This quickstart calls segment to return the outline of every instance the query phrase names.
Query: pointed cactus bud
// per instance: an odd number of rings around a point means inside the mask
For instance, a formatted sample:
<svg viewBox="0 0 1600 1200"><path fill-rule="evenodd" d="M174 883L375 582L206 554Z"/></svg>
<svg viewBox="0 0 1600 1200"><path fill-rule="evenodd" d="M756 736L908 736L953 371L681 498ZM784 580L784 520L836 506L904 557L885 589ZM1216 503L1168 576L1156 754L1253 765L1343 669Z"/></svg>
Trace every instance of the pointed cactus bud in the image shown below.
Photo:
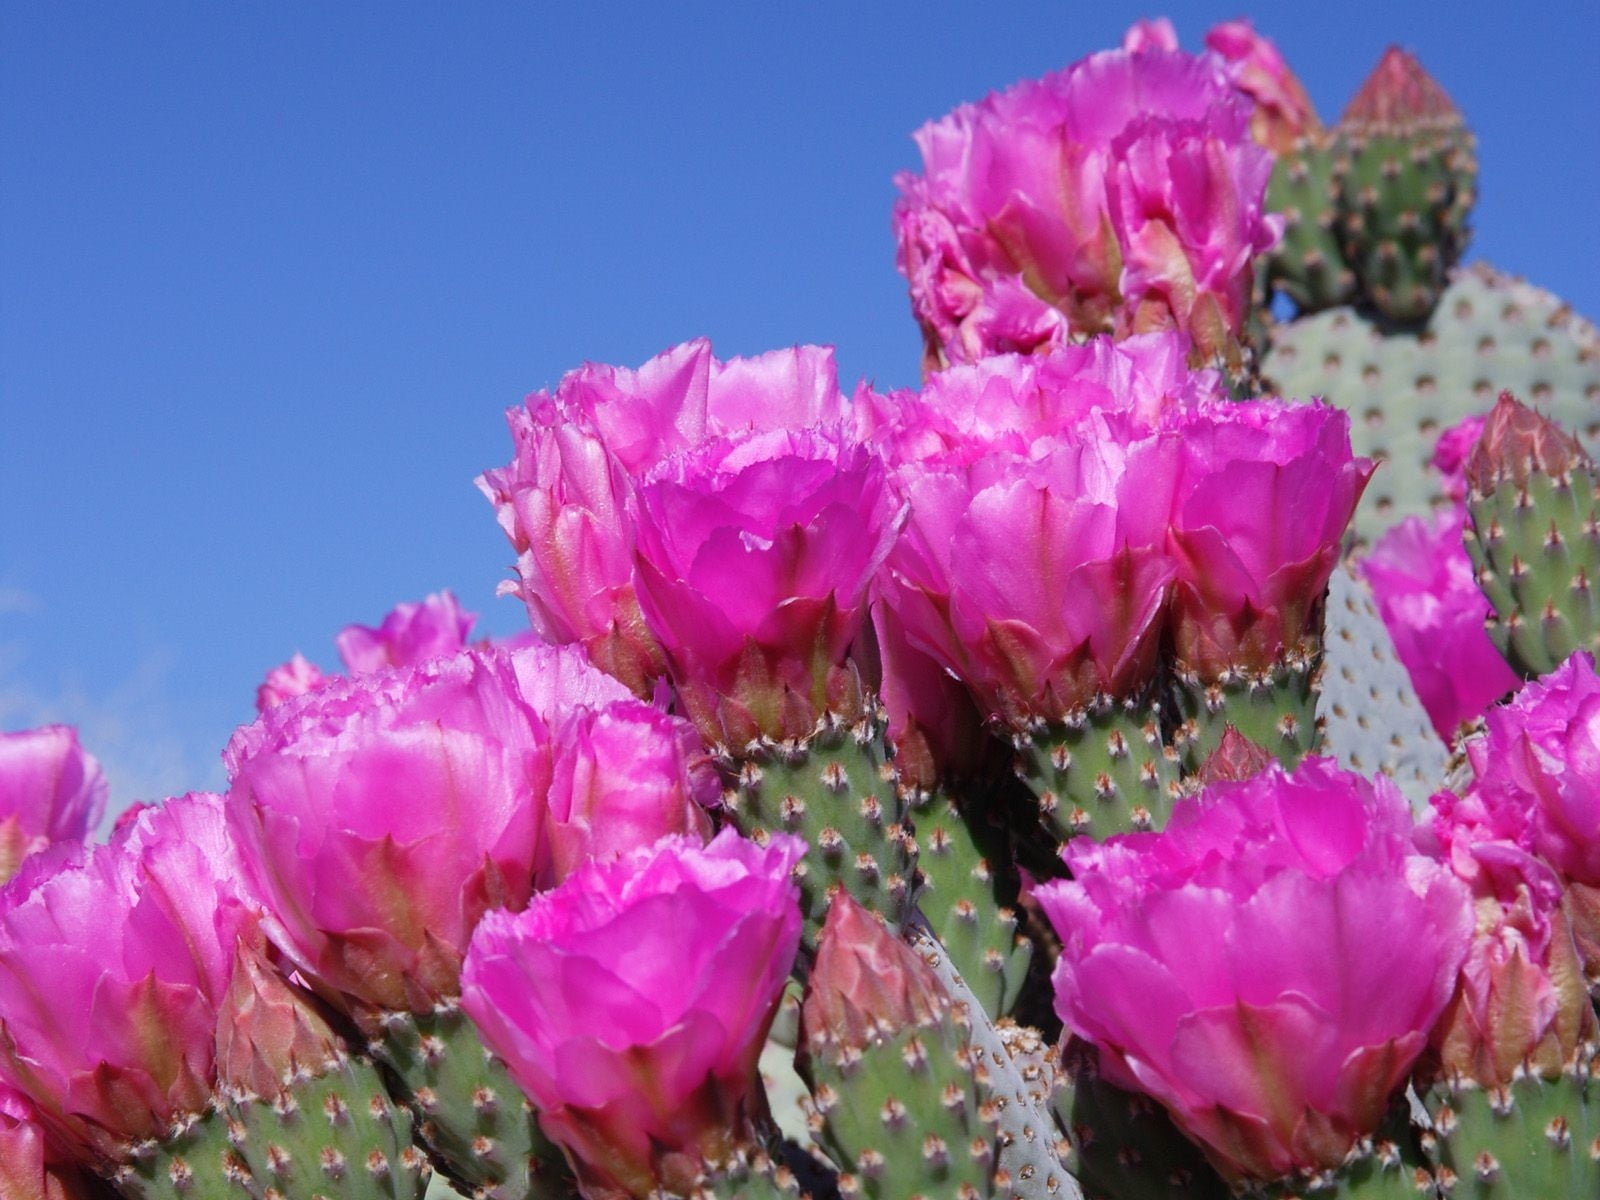
<svg viewBox="0 0 1600 1200"><path fill-rule="evenodd" d="M816 1057L845 1047L858 1049L913 1026L933 1025L941 1020L950 1003L947 992L920 955L886 928L882 920L841 891L833 896L800 1015L807 1048Z"/></svg>
<svg viewBox="0 0 1600 1200"><path fill-rule="evenodd" d="M217 1069L219 1085L233 1093L268 1099L276 1098L298 1075L319 1076L337 1061L340 1054L336 1035L313 1006L310 998L291 985L265 960L265 945L241 940L236 949L234 973L217 1020Z"/></svg>
<svg viewBox="0 0 1600 1200"><path fill-rule="evenodd" d="M1398 46L1389 46L1380 62L1349 103L1342 117L1342 123L1373 130L1402 133L1441 127L1459 127L1462 123L1461 115L1445 91L1427 72L1415 56Z"/></svg>
<svg viewBox="0 0 1600 1200"><path fill-rule="evenodd" d="M1473 138L1449 97L1408 52L1392 47L1349 105L1336 131L1336 173L1341 181L1342 247L1345 259L1354 268L1367 298L1389 317L1404 321L1425 320L1466 244L1468 215L1475 196L1476 167Z"/></svg>
<svg viewBox="0 0 1600 1200"><path fill-rule="evenodd" d="M1225 729L1217 748L1206 758L1192 781L1197 788L1220 782L1237 782L1253 778L1276 760L1269 752L1229 723Z"/></svg>
<svg viewBox="0 0 1600 1200"><path fill-rule="evenodd" d="M1535 472L1554 477L1564 475L1574 467L1592 465L1578 440L1552 420L1519 401L1508 391L1503 391L1484 425L1483 432L1466 463L1466 479L1471 492L1485 497L1507 480L1523 487Z"/></svg>

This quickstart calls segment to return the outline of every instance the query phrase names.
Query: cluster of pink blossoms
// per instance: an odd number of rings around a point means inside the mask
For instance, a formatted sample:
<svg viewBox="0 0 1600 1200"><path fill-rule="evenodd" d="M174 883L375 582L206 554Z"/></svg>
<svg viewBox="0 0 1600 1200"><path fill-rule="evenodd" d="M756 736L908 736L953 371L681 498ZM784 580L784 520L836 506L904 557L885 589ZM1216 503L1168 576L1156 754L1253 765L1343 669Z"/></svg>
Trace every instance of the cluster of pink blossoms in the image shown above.
<svg viewBox="0 0 1600 1200"><path fill-rule="evenodd" d="M961 107L917 132L924 172L897 178L902 194L894 215L901 271L910 282L913 309L924 332L927 370L1005 352L1033 352L1095 335L1177 330L1189 336L1199 359L1239 363L1239 333L1249 307L1253 258L1277 242L1282 223L1263 206L1274 156L1251 137L1255 121L1263 137L1281 142L1285 125L1312 120L1303 94L1270 45L1238 21L1213 32L1214 51L1194 56L1180 50L1169 23L1136 25L1124 48L1094 54L1063 71Z"/></svg>
<svg viewBox="0 0 1600 1200"><path fill-rule="evenodd" d="M564 1125L552 1085L585 1094L610 1073L682 1062L682 1021L717 1084L714 1104L697 1069L652 1091L662 1107L648 1120L618 1084L616 1126L642 1142L631 1181L660 1170L659 1148L725 1149L731 1113L755 1085L754 1059L794 956L800 910L789 875L799 844L760 848L728 833L705 847L720 786L690 725L633 695L569 647L463 649L410 666L335 677L272 706L229 743L227 795L187 797L144 809L105 846L66 845L29 859L0 902L0 1145L17 1148L17 1172L45 1173L70 1196L79 1167L116 1177L136 1150L238 1093L271 1096L285 1077L337 1060L336 1039L294 989L304 985L373 1036L388 1012L426 1012L460 1002L472 935L488 912L535 905L542 933L493 924L496 952L548 954L562 922L588 922L603 899L623 922L700 947L704 970L685 976L680 951L663 942L652 975L603 1017L606 1030L645 994L665 1015L629 1045L589 1040L598 1011L558 1009L540 1029L574 1023L560 1066L496 1042L520 1080L551 1110L546 1133L602 1175L617 1163L582 1122ZM511 1013L529 986L484 967L466 1004ZM638 941L619 931L614 950ZM666 881L648 901L649 878Z"/></svg>
<svg viewBox="0 0 1600 1200"><path fill-rule="evenodd" d="M719 810L726 765L750 749L794 753L818 730L886 706L902 783L977 764L989 725L1025 733L1110 700L1145 701L1179 681L1268 683L1281 664L1315 658L1323 595L1373 464L1351 453L1348 416L1322 403L1230 399L1210 364L1237 368L1255 258L1278 236L1262 200L1272 161L1317 121L1277 51L1242 21L1216 27L1192 56L1161 21L1136 24L1122 47L956 111L918 131L925 173L903 176L894 222L932 377L920 391L843 394L830 350L807 346L723 362L696 340L632 370L588 364L510 413L514 458L478 480L516 554L516 584L538 641L469 644L473 617L445 592L338 635L341 676L297 656L270 673L224 755L229 789L140 810L101 847L82 844L106 802L99 768L60 727L0 737L0 882L0 1010L0 1196L84 1200L156 1143L242 1096L266 1098L345 1057L336 1023L378 1044L395 1022L465 1012L529 1099L587 1197L685 1195L754 1142L766 1111L756 1063L802 940L798 880L811 847L787 833L743 839ZM1093 1044L1106 1080L1156 1099L1231 1186L1338 1168L1420 1066L1490 1089L1567 1066L1596 1035L1590 988L1600 977L1600 679L1581 656L1486 716L1486 732L1463 747L1476 777L1462 795L1441 792L1420 831L1395 788L1310 757L1290 774L1232 732L1162 831L1067 844L1066 877L1031 889L1059 936L1054 1008L1068 1034ZM1380 541L1365 570L1434 723L1451 734L1516 682L1481 632L1486 606L1460 550L1460 509ZM886 1034L947 1021L951 994L895 930L838 892L815 945L803 1024L810 1054L851 1054ZM1458 495L1476 427L1443 438L1437 464Z"/></svg>

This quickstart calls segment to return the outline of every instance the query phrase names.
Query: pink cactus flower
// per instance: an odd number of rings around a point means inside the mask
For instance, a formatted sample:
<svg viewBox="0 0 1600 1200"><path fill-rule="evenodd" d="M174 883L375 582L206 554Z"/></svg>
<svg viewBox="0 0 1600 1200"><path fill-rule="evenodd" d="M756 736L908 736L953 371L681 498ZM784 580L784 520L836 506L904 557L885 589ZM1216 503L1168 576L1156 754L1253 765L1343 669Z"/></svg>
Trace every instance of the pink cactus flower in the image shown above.
<svg viewBox="0 0 1600 1200"><path fill-rule="evenodd" d="M1379 611L1435 729L1448 741L1454 741L1463 722L1471 722L1502 696L1518 687L1521 681L1494 646L1483 626L1491 606L1475 582L1473 566L1462 541L1464 514L1460 509L1439 513L1429 522L1411 516L1382 535L1360 565L1372 589Z"/></svg>
<svg viewBox="0 0 1600 1200"><path fill-rule="evenodd" d="M825 711L852 717L863 706L853 656L867 623L867 589L899 527L879 460L838 433L812 428L713 441L665 462L639 489L635 579L646 620L662 644L678 699L707 742L737 748L760 736L781 739L808 736Z"/></svg>
<svg viewBox="0 0 1600 1200"><path fill-rule="evenodd" d="M86 1200L100 1194L74 1162L50 1141L32 1106L21 1093L0 1084L0 1195L9 1200Z"/></svg>
<svg viewBox="0 0 1600 1200"><path fill-rule="evenodd" d="M1250 21L1241 19L1218 24L1206 33L1206 46L1223 59L1230 80L1255 103L1250 129L1257 143L1279 156L1293 151L1300 138L1321 128L1321 123L1304 88L1273 43L1255 31Z"/></svg>
<svg viewBox="0 0 1600 1200"><path fill-rule="evenodd" d="M421 602L400 604L385 617L380 627L374 628L353 624L340 631L335 640L341 659L349 672L357 674L380 670L393 666L414 666L438 657L454 654L466 646L476 615L463 610L451 591L430 594Z"/></svg>
<svg viewBox="0 0 1600 1200"><path fill-rule="evenodd" d="M925 170L896 179L902 194L895 211L899 266L911 284L913 308L924 331L929 368L1093 336L1176 329L1192 338L1196 359L1238 361L1238 333L1248 307L1252 257L1276 243L1280 223L1262 209L1272 156L1249 139L1250 105L1229 83L1218 58L1186 55L1175 48L1170 24L1146 23L1130 31L1128 48L1091 55L1065 71L964 106L917 132Z"/></svg>
<svg viewBox="0 0 1600 1200"><path fill-rule="evenodd" d="M1356 1139L1375 1130L1452 993L1473 924L1465 888L1441 864L1414 851L1406 802L1386 778L1371 783L1312 757L1291 776L1275 765L1249 781L1217 784L1178 805L1165 832L1070 843L1064 854L1075 878L1034 890L1063 941L1054 978L1057 1010L1070 1031L1098 1046L1101 1069L1114 1084L1156 1097L1230 1181L1267 1181L1301 1170L1337 1167Z"/></svg>
<svg viewBox="0 0 1600 1200"><path fill-rule="evenodd" d="M721 782L693 728L684 720L670 716L654 706L630 700L595 708L579 707L556 726L553 739L558 748L548 802L547 825L550 848L548 872L537 881L540 888L555 886L589 860L608 861L668 835L692 835L703 842L713 833L707 810L720 804Z"/></svg>
<svg viewBox="0 0 1600 1200"><path fill-rule="evenodd" d="M511 464L483 474L478 486L496 507L498 520L518 555L518 583L510 588L524 598L534 628L552 643L580 642L595 663L646 699L665 668L661 648L644 623L636 593L633 556L636 482L670 457L712 439L783 429L841 425L846 409L830 350L807 346L721 363L702 339L671 349L635 370L589 364L566 376L553 394L538 393L508 415L516 450Z"/></svg>
<svg viewBox="0 0 1600 1200"><path fill-rule="evenodd" d="M323 671L297 652L291 659L269 671L264 681L258 688L256 695L256 708L259 715L289 699L320 687L328 678Z"/></svg>
<svg viewBox="0 0 1600 1200"><path fill-rule="evenodd" d="M659 1189L687 1194L704 1161L721 1162L750 1134L749 1119L762 1107L756 1062L798 947L801 920L791 871L806 849L800 840L780 834L763 848L726 829L708 845L673 836L609 863L590 863L518 914L491 912L478 927L463 972L463 1006L538 1109L541 1126L567 1152L587 1195L647 1197Z"/></svg>
<svg viewBox="0 0 1600 1200"><path fill-rule="evenodd" d="M1600 685L1591 656L1581 651L1552 673L1526 685L1514 698L1486 713L1487 735L1466 744L1476 776L1475 789L1503 828L1526 824L1532 848L1569 880L1600 887Z"/></svg>
<svg viewBox="0 0 1600 1200"><path fill-rule="evenodd" d="M1488 417L1482 413L1465 418L1439 435L1430 464L1441 475L1444 494L1457 505L1464 504L1467 497L1466 465L1483 433Z"/></svg>
<svg viewBox="0 0 1600 1200"><path fill-rule="evenodd" d="M983 716L1025 724L1038 717L1058 719L1102 694L1130 695L1153 671L1173 568L1164 551L1178 443L1161 431L1210 396L1215 376L1190 374L1171 335L1112 345L1108 338L1039 359L1004 356L945 371L931 380L920 395L858 396L858 425L889 463L892 483L911 513L880 580L880 593L907 642L968 684Z"/></svg>
<svg viewBox="0 0 1600 1200"><path fill-rule="evenodd" d="M683 721L643 708L621 683L591 666L578 648L542 645L514 651L478 647L415 667L351 677L279 707L237 732L225 755L232 782L228 811L247 869L273 910L267 933L315 988L365 1023L386 1011L421 1011L458 993L461 958L480 916L493 907L521 908L536 887L548 885L588 854L615 854L633 838L652 840L665 832L706 831L695 805L709 794L704 763L682 757L696 744Z"/></svg>
<svg viewBox="0 0 1600 1200"><path fill-rule="evenodd" d="M1341 538L1375 464L1351 453L1348 414L1327 404L1260 400L1213 406L1185 424L1169 548L1179 563L1174 595L1175 648L1180 667L1211 680L1230 670L1266 671L1280 655L1294 652L1313 627L1323 593L1340 554Z"/></svg>
<svg viewBox="0 0 1600 1200"><path fill-rule="evenodd" d="M1418 843L1440 854L1471 892L1476 927L1453 997L1431 1037L1443 1071L1450 1077L1473 1082L1486 1089L1509 1087L1525 1070L1554 1079L1595 1032L1595 1019L1569 920L1562 908L1562 887L1555 871L1526 848L1514 829L1497 828L1504 821L1484 809L1477 796L1458 797L1446 791L1434 797L1429 821L1418 831Z"/></svg>
<svg viewBox="0 0 1600 1200"><path fill-rule="evenodd" d="M99 762L81 748L76 730L64 724L0 735L0 883L13 877L25 857L55 842L84 840L101 819L109 790Z"/></svg>
<svg viewBox="0 0 1600 1200"><path fill-rule="evenodd" d="M406 669L345 678L271 710L235 734L224 755L230 776L229 817L249 874L274 913L271 935L298 969L324 991L365 1014L371 1009L421 1010L457 992L460 959L479 916L493 906L521 906L548 858L542 803L552 775L549 717L525 697L517 665L526 658L530 677L547 669L574 674L578 650L548 648L543 652L471 651ZM618 699L629 693L608 679Z"/></svg>
<svg viewBox="0 0 1600 1200"><path fill-rule="evenodd" d="M215 1037L218 1012L229 986L238 942L255 936L258 907L244 892L218 797L195 794L146 811L110 846L62 847L31 860L0 900L0 1079L26 1095L52 1136L102 1170L124 1161L130 1145L159 1136L211 1104L216 1081Z"/></svg>

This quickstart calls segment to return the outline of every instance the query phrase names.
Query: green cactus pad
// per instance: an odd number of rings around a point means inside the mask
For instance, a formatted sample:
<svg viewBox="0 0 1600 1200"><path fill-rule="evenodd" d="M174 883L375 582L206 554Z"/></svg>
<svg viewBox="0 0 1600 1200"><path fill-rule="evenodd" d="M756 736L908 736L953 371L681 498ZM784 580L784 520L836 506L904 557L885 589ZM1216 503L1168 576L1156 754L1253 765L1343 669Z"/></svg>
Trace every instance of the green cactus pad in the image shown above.
<svg viewBox="0 0 1600 1200"><path fill-rule="evenodd" d="M1327 136L1321 132L1301 139L1293 152L1277 158L1266 195L1266 208L1284 217L1284 236L1265 259L1265 284L1268 289L1280 291L1289 297L1302 313L1318 311L1351 301L1355 290L1355 276L1345 262L1336 230L1340 187L1333 177L1333 155Z"/></svg>
<svg viewBox="0 0 1600 1200"><path fill-rule="evenodd" d="M421 1151L412 1145L412 1116L391 1101L374 1063L348 1056L317 1078L291 1080L280 1095L272 1100L246 1096L230 1099L226 1111L229 1139L264 1193L298 1200L418 1200L432 1174Z"/></svg>
<svg viewBox="0 0 1600 1200"><path fill-rule="evenodd" d="M393 1071L401 1083L401 1097L414 1114L418 1141L425 1146L443 1174L462 1191L496 1200L573 1200L578 1192L561 1152L544 1136L531 1107L502 1064L487 1052L470 1020L452 1003L426 1014L388 1013L381 1018L382 1037L369 1046L372 1056Z"/></svg>
<svg viewBox="0 0 1600 1200"><path fill-rule="evenodd" d="M1393 779L1416 811L1425 810L1430 796L1444 786L1450 751L1435 731L1376 608L1369 586L1343 565L1332 574L1325 610L1323 677L1317 712L1323 727L1323 749L1345 768L1366 775L1381 773Z"/></svg>
<svg viewBox="0 0 1600 1200"><path fill-rule="evenodd" d="M1552 672L1577 650L1600 651L1600 472L1580 466L1557 478L1535 471L1523 486L1508 478L1487 495L1474 493L1467 502L1471 518L1465 542L1480 585L1495 611L1487 630L1514 670L1529 678Z"/></svg>
<svg viewBox="0 0 1600 1200"><path fill-rule="evenodd" d="M819 1138L841 1170L839 1184L841 1196L893 1200L915 1196L977 1198L995 1196L996 1134L985 1081L974 1066L966 1030L950 1017L941 1024L914 1026L862 1047L836 1047L812 1057L809 1068Z"/></svg>
<svg viewBox="0 0 1600 1200"><path fill-rule="evenodd" d="M1017 773L1035 794L1044 826L1059 841L1084 834L1100 839L1121 833L1162 827L1177 795L1177 758L1161 738L1159 705L1133 705L1106 699L1063 721L1040 725L1034 732L1014 735Z"/></svg>
<svg viewBox="0 0 1600 1200"><path fill-rule="evenodd" d="M842 887L858 902L900 924L908 909L917 845L903 817L903 803L886 757L883 719L875 711L852 725L825 719L810 738L802 742L758 742L722 765L735 784L724 795L724 806L740 830L758 841L776 831L805 837L810 848L798 869L805 918L804 945L813 950L833 888Z"/></svg>
<svg viewBox="0 0 1600 1200"><path fill-rule="evenodd" d="M1195 1144L1177 1128L1161 1105L1145 1096L1121 1090L1100 1077L1095 1049L1076 1039L1067 1048L1067 1072L1071 1082L1056 1099L1056 1111L1072 1140L1069 1166L1083 1187L1087 1200L1227 1200L1229 1189Z"/></svg>
<svg viewBox="0 0 1600 1200"><path fill-rule="evenodd" d="M1174 738L1186 773L1195 771L1218 746L1226 728L1230 725L1292 769L1307 754L1316 750L1320 739L1317 711L1320 675L1319 654L1307 649L1286 655L1268 671L1256 674L1237 671L1210 682L1190 673L1176 672L1173 689L1181 724Z"/></svg>
<svg viewBox="0 0 1600 1200"><path fill-rule="evenodd" d="M1459 259L1467 241L1467 222L1475 192L1474 140L1457 122L1401 131L1346 121L1334 130L1332 176L1340 188L1340 216L1336 226L1344 261L1355 271L1363 296L1384 316L1405 323L1425 320L1446 286L1447 273Z"/></svg>
<svg viewBox="0 0 1600 1200"><path fill-rule="evenodd" d="M690 1200L798 1200L805 1195L793 1171L764 1152L740 1154L705 1181L692 1193Z"/></svg>
<svg viewBox="0 0 1600 1200"><path fill-rule="evenodd" d="M1367 489L1354 521L1358 537L1369 542L1400 517L1423 514L1448 502L1430 463L1437 434L1468 416L1489 411L1501 390L1509 389L1577 433L1600 434L1600 331L1549 293L1480 264L1456 273L1428 321L1418 329L1400 330L1345 306L1274 326L1261 367L1269 393L1295 398L1323 397L1351 412L1354 450L1383 462Z"/></svg>
<svg viewBox="0 0 1600 1200"><path fill-rule="evenodd" d="M1600 1078L1595 1077L1591 1050L1554 1081L1527 1075L1505 1089L1486 1091L1474 1087L1438 1088L1427 1098L1434 1128L1429 1142L1446 1195L1456 1200L1600 1197Z"/></svg>
<svg viewBox="0 0 1600 1200"><path fill-rule="evenodd" d="M948 990L956 1010L964 1014L970 1030L970 1049L973 1074L987 1085L991 1097L986 1110L996 1123L998 1154L994 1195L1000 1200L1081 1200L1081 1192L1065 1164L1070 1147L1055 1120L1051 1105L1063 1081L1054 1070L1048 1049L1040 1044L1037 1032L1006 1020L991 1023L950 959L925 928L912 929L913 943Z"/></svg>
<svg viewBox="0 0 1600 1200"><path fill-rule="evenodd" d="M993 865L1005 863L1005 829L987 824L976 806L964 808L942 794L919 792L906 799L915 821L919 846L916 905L991 1018L1002 1016L1016 1003L1027 976L1033 944L1018 932L1018 919L1013 906L1001 903L996 890L1003 885Z"/></svg>
<svg viewBox="0 0 1600 1200"><path fill-rule="evenodd" d="M242 1156L230 1141L228 1118L219 1111L213 1110L190 1119L161 1143L151 1142L128 1148L128 1163L116 1171L111 1179L121 1194L134 1200L233 1200L261 1194Z"/></svg>

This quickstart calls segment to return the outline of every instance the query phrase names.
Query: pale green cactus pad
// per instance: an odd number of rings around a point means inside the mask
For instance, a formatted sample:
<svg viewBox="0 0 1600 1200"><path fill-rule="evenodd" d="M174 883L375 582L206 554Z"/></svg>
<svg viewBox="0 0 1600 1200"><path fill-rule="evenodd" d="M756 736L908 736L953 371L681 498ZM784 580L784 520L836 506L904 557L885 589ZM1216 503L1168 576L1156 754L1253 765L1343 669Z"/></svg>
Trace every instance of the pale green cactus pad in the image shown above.
<svg viewBox="0 0 1600 1200"><path fill-rule="evenodd" d="M1501 390L1508 390L1584 437L1600 435L1600 331L1550 293L1481 264L1457 272L1431 317L1418 329L1402 331L1347 305L1274 326L1261 366L1268 392L1292 398L1323 397L1351 411L1354 448L1385 463L1372 479L1354 522L1359 538L1369 542L1402 516L1424 514L1445 502L1438 475L1428 465L1438 433L1470 415L1488 412Z"/></svg>
<svg viewBox="0 0 1600 1200"><path fill-rule="evenodd" d="M1377 611L1368 586L1343 565L1332 576L1325 608L1324 659L1318 721L1323 725L1323 752L1335 757L1343 767L1368 775L1380 773L1390 776L1416 809L1425 808L1429 796L1444 785L1449 750L1433 728Z"/></svg>

